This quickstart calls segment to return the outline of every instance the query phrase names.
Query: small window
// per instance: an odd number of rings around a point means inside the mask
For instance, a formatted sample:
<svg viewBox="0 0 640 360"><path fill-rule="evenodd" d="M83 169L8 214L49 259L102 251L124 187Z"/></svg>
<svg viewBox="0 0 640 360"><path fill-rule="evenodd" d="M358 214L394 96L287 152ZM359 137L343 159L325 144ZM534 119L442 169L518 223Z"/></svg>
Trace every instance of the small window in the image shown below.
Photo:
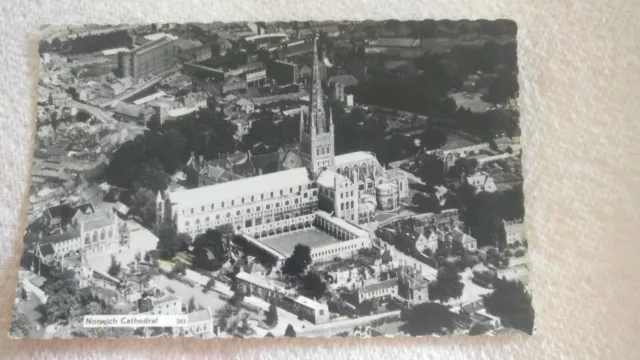
<svg viewBox="0 0 640 360"><path fill-rule="evenodd" d="M235 201L233 199L231 202L231 206L234 206Z"/></svg>
<svg viewBox="0 0 640 360"><path fill-rule="evenodd" d="M216 215L216 220L219 220L220 219L220 215Z"/></svg>
<svg viewBox="0 0 640 360"><path fill-rule="evenodd" d="M226 215L227 218L230 218L231 216L230 212L229 214L228 212Z"/></svg>
<svg viewBox="0 0 640 360"><path fill-rule="evenodd" d="M185 227L186 225L188 227L190 224L189 220L188 222L187 220L185 223Z"/></svg>
<svg viewBox="0 0 640 360"><path fill-rule="evenodd" d="M273 198L274 194L272 191L270 194L271 198Z"/></svg>
<svg viewBox="0 0 640 360"><path fill-rule="evenodd" d="M276 208L279 208L280 207L280 203L276 203Z"/></svg>
<svg viewBox="0 0 640 360"><path fill-rule="evenodd" d="M296 205L297 204L299 203L299 199L295 199L294 201Z"/></svg>
<svg viewBox="0 0 640 360"><path fill-rule="evenodd" d="M198 219L196 219L196 223L195 221L196 225L200 224L200 220Z"/></svg>
<svg viewBox="0 0 640 360"><path fill-rule="evenodd" d="M268 211L271 207L271 205L267 204L266 207L266 208Z"/></svg>
<svg viewBox="0 0 640 360"><path fill-rule="evenodd" d="M308 198L308 193L305 192L303 196L304 198Z"/></svg>
<svg viewBox="0 0 640 360"><path fill-rule="evenodd" d="M246 212L248 215L251 211L251 209L249 208L248 209L247 207Z"/></svg>
<svg viewBox="0 0 640 360"><path fill-rule="evenodd" d="M190 211L192 215L194 213L194 209L192 208L190 210L192 211Z"/></svg>
<svg viewBox="0 0 640 360"><path fill-rule="evenodd" d="M264 198L264 194L261 194L261 200L265 199Z"/></svg>
<svg viewBox="0 0 640 360"><path fill-rule="evenodd" d="M245 198L241 198L243 199L241 200L243 205L245 202Z"/></svg>
<svg viewBox="0 0 640 360"><path fill-rule="evenodd" d="M288 200L285 202L285 206L288 206L290 203Z"/></svg>
<svg viewBox="0 0 640 360"><path fill-rule="evenodd" d="M225 203L226 202L222 202L221 204L221 208L222 206L224 209Z"/></svg>
<svg viewBox="0 0 640 360"><path fill-rule="evenodd" d="M211 210L215 209L214 208L214 204L211 204Z"/></svg>
<svg viewBox="0 0 640 360"><path fill-rule="evenodd" d="M205 220L205 222L208 222L206 223L210 222L210 217L206 217Z"/></svg>
<svg viewBox="0 0 640 360"><path fill-rule="evenodd" d="M257 208L256 206L256 211L258 211L258 213L261 209L261 208L259 205Z"/></svg>
<svg viewBox="0 0 640 360"><path fill-rule="evenodd" d="M282 197L283 193L283 190L280 190L280 194Z"/></svg>
<svg viewBox="0 0 640 360"><path fill-rule="evenodd" d="M251 196L251 200L253 203L254 199L254 196Z"/></svg>
<svg viewBox="0 0 640 360"><path fill-rule="evenodd" d="M239 216L241 213L239 210L236 212L236 216Z"/></svg>
<svg viewBox="0 0 640 360"><path fill-rule="evenodd" d="M206 211L205 210L205 206L202 206L201 209L202 212Z"/></svg>

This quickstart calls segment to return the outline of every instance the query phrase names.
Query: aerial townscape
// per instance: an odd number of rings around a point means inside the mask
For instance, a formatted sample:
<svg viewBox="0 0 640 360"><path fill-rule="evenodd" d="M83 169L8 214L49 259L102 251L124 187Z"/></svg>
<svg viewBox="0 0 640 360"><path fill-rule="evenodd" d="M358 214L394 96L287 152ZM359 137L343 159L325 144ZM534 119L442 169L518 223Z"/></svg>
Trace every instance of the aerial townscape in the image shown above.
<svg viewBox="0 0 640 360"><path fill-rule="evenodd" d="M317 21L122 25L48 26L42 28L36 139L24 242L10 335L15 338L137 337L260 338L265 337L474 335L531 334L534 328L523 193L518 98L516 24L509 20L391 21ZM186 315L187 325L176 327L84 327L83 318L88 315L146 315Z"/></svg>

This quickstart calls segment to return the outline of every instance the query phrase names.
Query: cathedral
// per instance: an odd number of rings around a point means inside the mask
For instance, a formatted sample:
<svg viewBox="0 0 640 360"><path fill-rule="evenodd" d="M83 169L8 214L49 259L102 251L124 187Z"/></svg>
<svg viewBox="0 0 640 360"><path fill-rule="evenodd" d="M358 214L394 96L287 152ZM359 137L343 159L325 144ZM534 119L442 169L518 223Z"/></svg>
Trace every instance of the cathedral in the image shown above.
<svg viewBox="0 0 640 360"><path fill-rule="evenodd" d="M179 191L159 193L157 199L157 224L171 224L177 231L194 237L210 228L230 224L236 229L259 236L275 229L286 232L307 226L313 215L320 210L354 225L372 222L376 211L395 210L408 192L407 174L397 169L386 169L380 164L372 153L362 151L335 156L335 134L331 109L325 106L316 38L314 44L311 91L307 111L300 113L299 143L296 148L299 159L297 166L280 168L276 172Z"/></svg>

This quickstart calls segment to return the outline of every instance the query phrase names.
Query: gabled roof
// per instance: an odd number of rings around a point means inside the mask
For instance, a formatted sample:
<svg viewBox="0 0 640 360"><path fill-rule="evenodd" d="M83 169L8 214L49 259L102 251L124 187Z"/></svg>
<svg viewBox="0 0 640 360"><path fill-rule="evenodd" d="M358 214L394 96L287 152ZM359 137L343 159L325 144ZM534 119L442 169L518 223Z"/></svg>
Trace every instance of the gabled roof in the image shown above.
<svg viewBox="0 0 640 360"><path fill-rule="evenodd" d="M359 83L357 79L353 76L349 74L345 74L347 75L340 75L331 77L328 81L329 85L340 84L344 85L345 87L350 86L354 86L358 84Z"/></svg>
<svg viewBox="0 0 640 360"><path fill-rule="evenodd" d="M49 243L39 246L40 250L41 256L44 257L51 255L53 255L55 252L51 243Z"/></svg>
<svg viewBox="0 0 640 360"><path fill-rule="evenodd" d="M264 170L270 166L277 168L279 163L280 155L277 151L272 153L264 154L260 155L252 156L251 161L256 168Z"/></svg>

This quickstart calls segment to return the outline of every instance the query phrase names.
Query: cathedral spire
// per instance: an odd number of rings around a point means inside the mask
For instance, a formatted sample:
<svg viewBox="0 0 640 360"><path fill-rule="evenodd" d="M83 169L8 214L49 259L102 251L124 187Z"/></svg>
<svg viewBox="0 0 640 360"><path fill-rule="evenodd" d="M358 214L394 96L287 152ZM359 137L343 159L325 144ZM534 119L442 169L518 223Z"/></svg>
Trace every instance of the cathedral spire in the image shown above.
<svg viewBox="0 0 640 360"><path fill-rule="evenodd" d="M310 108L311 126L315 128L317 133L324 133L329 131L323 103L323 96L321 74L321 65L319 60L318 45L318 38L317 34L314 34L313 41L312 75L312 82L310 100Z"/></svg>

